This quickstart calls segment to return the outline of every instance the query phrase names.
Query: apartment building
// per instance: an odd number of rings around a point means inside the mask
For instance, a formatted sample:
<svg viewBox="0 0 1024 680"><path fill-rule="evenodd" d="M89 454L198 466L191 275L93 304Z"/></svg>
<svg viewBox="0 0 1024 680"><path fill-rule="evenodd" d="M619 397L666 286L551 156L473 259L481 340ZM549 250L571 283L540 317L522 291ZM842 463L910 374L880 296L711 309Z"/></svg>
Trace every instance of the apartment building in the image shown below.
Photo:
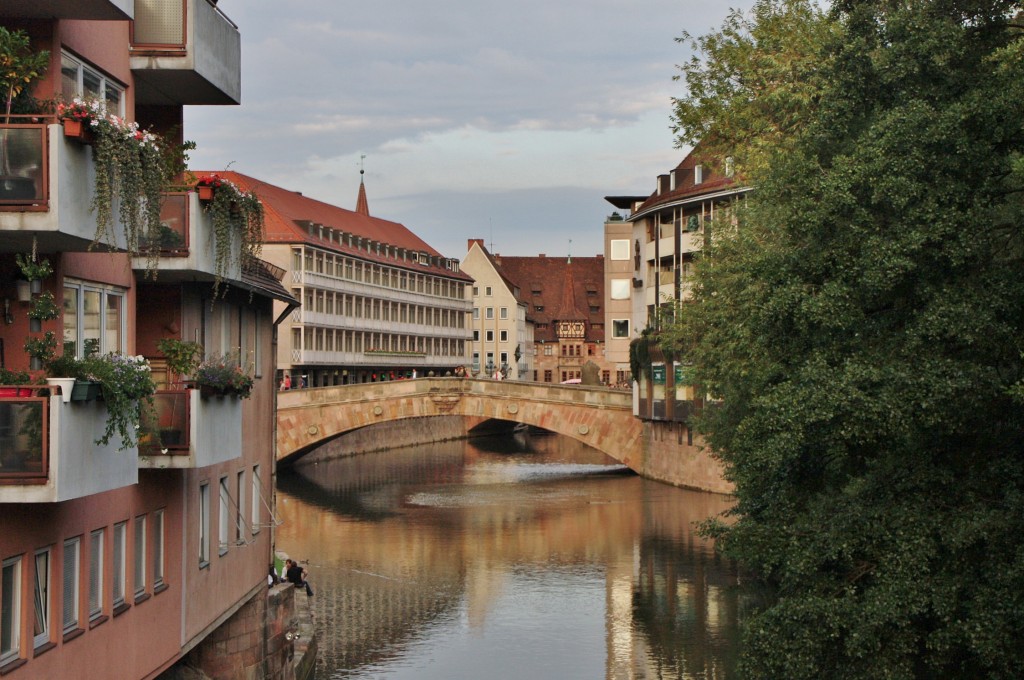
<svg viewBox="0 0 1024 680"><path fill-rule="evenodd" d="M492 255L486 248L482 239L469 239L466 255L462 264L462 270L473 278L472 297L473 304L472 323L472 355L470 369L473 375L493 378L497 369L505 379L522 380L533 380L534 338L532 319L527 316L528 306L522 295L522 289L502 272L500 257Z"/></svg>
<svg viewBox="0 0 1024 680"><path fill-rule="evenodd" d="M283 270L287 287L303 306L287 315L281 327L277 357L279 385L286 382L293 389L379 381L452 372L468 362L472 336L469 322L471 278L460 270L459 260L444 257L402 224L370 216L364 183L360 184L356 211L346 210L237 173L220 173L241 187L257 191L266 213L266 236L261 257Z"/></svg>
<svg viewBox="0 0 1024 680"><path fill-rule="evenodd" d="M589 361L597 365L599 381L610 385L613 375L604 353L605 330L604 305L604 257L550 257L542 254L535 257L496 256L502 272L518 285L528 308L527 314L534 321L534 381L556 383L582 379L583 366Z"/></svg>
<svg viewBox="0 0 1024 680"><path fill-rule="evenodd" d="M97 247L96 175L112 170L96 163L98 147L87 133L64 125L52 110L20 97L16 115L0 119L0 291L4 314L0 329L0 361L7 372L30 371L32 381L46 373L23 350L27 338L50 339L73 355L143 355L159 388L143 430L98 444L118 404L110 399L69 400L67 387L45 389L34 383L0 386L0 674L5 678L153 678L204 645L210 635L266 601L266 579L273 548L273 445L276 302L284 311L297 304L278 281L279 270L249 258L218 263L209 244L219 242L209 213L191 188L163 196L159 234L132 232L131 196L115 201L103 241ZM85 97L93 102L92 115L113 117L167 134L159 143L181 143L184 105L238 103L241 89L239 28L209 0L16 0L0 4L0 27L29 36L32 53L49 52L44 66L25 91L37 99ZM173 373L158 344L163 339L200 342L206 354L233 357L234 368L252 378L251 396L202 396L196 385ZM267 659L257 650L234 648L206 670L214 678L260 673ZM29 264L45 263L53 270L37 278L38 293L17 281ZM152 257L138 256L146 245Z"/></svg>

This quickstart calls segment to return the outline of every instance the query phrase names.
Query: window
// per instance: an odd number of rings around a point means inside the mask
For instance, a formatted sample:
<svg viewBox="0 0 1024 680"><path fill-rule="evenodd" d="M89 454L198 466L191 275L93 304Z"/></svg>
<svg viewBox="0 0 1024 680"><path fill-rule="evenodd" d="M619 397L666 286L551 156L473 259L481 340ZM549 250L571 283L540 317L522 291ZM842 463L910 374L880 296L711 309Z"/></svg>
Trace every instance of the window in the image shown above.
<svg viewBox="0 0 1024 680"><path fill-rule="evenodd" d="M473 297L478 297L479 295L479 287L477 286L473 286L472 289L472 293Z"/></svg>
<svg viewBox="0 0 1024 680"><path fill-rule="evenodd" d="M261 515L260 508L260 500L262 496L260 474L260 466L256 464L253 468L251 503L251 530L253 534L259 533L260 528Z"/></svg>
<svg viewBox="0 0 1024 680"><path fill-rule="evenodd" d="M697 185L702 184L704 180L704 174L702 165L696 165L694 168L694 184Z"/></svg>
<svg viewBox="0 0 1024 680"><path fill-rule="evenodd" d="M629 338L629 319L612 319L612 332L613 338Z"/></svg>
<svg viewBox="0 0 1024 680"><path fill-rule="evenodd" d="M50 565L51 551L49 547L35 553L34 593L33 599L34 605L33 638L33 645L37 648L50 642Z"/></svg>
<svg viewBox="0 0 1024 680"><path fill-rule="evenodd" d="M204 483L200 485L200 547L199 561L201 568L209 564L210 554L210 537L209 533L210 515L210 504L209 483Z"/></svg>
<svg viewBox="0 0 1024 680"><path fill-rule="evenodd" d="M65 541L63 547L62 600L62 630L65 634L79 628L79 580L81 541L80 536Z"/></svg>
<svg viewBox="0 0 1024 680"><path fill-rule="evenodd" d="M153 567L153 577L154 589L164 584L164 510L158 510L153 513L153 526L152 530L153 538L153 551L152 555Z"/></svg>
<svg viewBox="0 0 1024 680"><path fill-rule="evenodd" d="M473 341L475 342L479 342L480 340L480 331L478 330L474 330L473 333Z"/></svg>
<svg viewBox="0 0 1024 680"><path fill-rule="evenodd" d="M486 319L493 319L494 317L494 308L492 307L487 307L486 309L486 313L485 315Z"/></svg>
<svg viewBox="0 0 1024 680"><path fill-rule="evenodd" d="M105 534L105 529L100 529L91 533L90 537L89 590L89 614L90 622L98 619L102 614L102 603Z"/></svg>
<svg viewBox="0 0 1024 680"><path fill-rule="evenodd" d="M145 515L140 515L135 518L134 529L134 562L133 577L134 595L136 599L145 594L146 588L146 523L147 519Z"/></svg>
<svg viewBox="0 0 1024 680"><path fill-rule="evenodd" d="M70 100L77 96L104 102L107 113L124 116L123 97L124 88L90 66L64 52L61 56L61 83L62 95L66 100Z"/></svg>
<svg viewBox="0 0 1024 680"><path fill-rule="evenodd" d="M245 543L243 511L244 495L245 470L243 469L237 473L237 503L235 504L236 514L236 534L235 536L236 544L241 545Z"/></svg>
<svg viewBox="0 0 1024 680"><path fill-rule="evenodd" d="M544 382L547 383L551 383L553 378L551 370L545 370L544 373Z"/></svg>
<svg viewBox="0 0 1024 680"><path fill-rule="evenodd" d="M84 357L99 354L125 352L124 290L65 279L63 312L64 318L63 338L65 350Z"/></svg>
<svg viewBox="0 0 1024 680"><path fill-rule="evenodd" d="M544 355L547 356L553 356L553 345L545 345L544 348Z"/></svg>
<svg viewBox="0 0 1024 680"><path fill-rule="evenodd" d="M480 318L480 311L478 307L474 307L473 310L473 319L475 320L479 320Z"/></svg>
<svg viewBox="0 0 1024 680"><path fill-rule="evenodd" d="M506 330L502 330L500 331L499 332L499 341L503 343L508 342L508 331Z"/></svg>
<svg viewBox="0 0 1024 680"><path fill-rule="evenodd" d="M121 522L114 525L113 538L112 563L112 579L113 606L117 608L125 603L125 587L126 567L125 563L126 549L126 538L127 522Z"/></svg>
<svg viewBox="0 0 1024 680"><path fill-rule="evenodd" d="M490 286L486 286L485 289L485 296L491 296L492 294L492 287Z"/></svg>
<svg viewBox="0 0 1024 680"><path fill-rule="evenodd" d="M612 300L626 300L630 298L630 291L631 279L612 279L610 282L610 296Z"/></svg>
<svg viewBox="0 0 1024 680"><path fill-rule="evenodd" d="M628 239L614 239L610 241L610 260L630 260L630 244Z"/></svg>
<svg viewBox="0 0 1024 680"><path fill-rule="evenodd" d="M19 657L20 653L21 589L21 556L16 556L3 561L0 576L0 664Z"/></svg>
<svg viewBox="0 0 1024 680"><path fill-rule="evenodd" d="M508 319L508 308L506 307L501 307L499 310L499 318L502 319Z"/></svg>
<svg viewBox="0 0 1024 680"><path fill-rule="evenodd" d="M488 342L493 342L494 340L494 332L491 330L487 330L485 333L485 341Z"/></svg>
<svg viewBox="0 0 1024 680"><path fill-rule="evenodd" d="M220 477L219 488L219 511L218 536L219 554L224 555L228 550L229 512L229 498L227 477Z"/></svg>

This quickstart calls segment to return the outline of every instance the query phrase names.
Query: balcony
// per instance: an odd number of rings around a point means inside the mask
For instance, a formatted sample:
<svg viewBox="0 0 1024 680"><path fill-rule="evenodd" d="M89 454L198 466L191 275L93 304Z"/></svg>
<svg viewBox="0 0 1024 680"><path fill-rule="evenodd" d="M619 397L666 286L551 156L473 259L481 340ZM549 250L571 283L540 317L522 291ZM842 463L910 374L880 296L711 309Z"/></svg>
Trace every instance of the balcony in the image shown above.
<svg viewBox="0 0 1024 680"><path fill-rule="evenodd" d="M155 396L155 412L143 425L144 434L139 452L139 466L143 468L167 469L200 468L241 457L242 439L242 400L234 396L216 397L203 397L198 389L158 390Z"/></svg>
<svg viewBox="0 0 1024 680"><path fill-rule="evenodd" d="M172 192L165 195L161 213L161 232L156 242L143 240L139 245L143 249L155 246L160 256L155 266L161 282L167 281L194 280L198 277L213 280L216 270L215 252L213 245L213 218L204 210L196 192ZM134 269L145 270L152 266L147 257L137 257L132 260ZM225 279L236 280L241 278L240 266L236 264L225 273Z"/></svg>
<svg viewBox="0 0 1024 680"><path fill-rule="evenodd" d="M0 16L34 19L111 20L112 21L133 19L135 0L4 0Z"/></svg>
<svg viewBox="0 0 1024 680"><path fill-rule="evenodd" d="M136 449L120 450L121 440L115 436L107 447L98 445L94 442L104 433L108 412L101 400L63 403L60 396L50 394L48 389L37 386L12 387L4 386L0 388L0 503L54 503L96 494L135 484L138 478Z"/></svg>
<svg viewBox="0 0 1024 680"><path fill-rule="evenodd" d="M0 125L0 205L0 230L3 242L2 250L26 252L31 248L33 236L37 239L39 250L46 252L61 251L66 252L85 251L94 240L96 231L95 215L90 209L95 176L91 147L76 139L64 137L62 126L51 121L40 121L38 117L19 117L22 122ZM110 245L121 250L125 247L123 230L115 228L116 241Z"/></svg>
<svg viewBox="0 0 1024 680"><path fill-rule="evenodd" d="M241 86L240 36L237 26L209 0L135 0L135 18L133 27L130 65L136 80L136 105L240 104Z"/></svg>

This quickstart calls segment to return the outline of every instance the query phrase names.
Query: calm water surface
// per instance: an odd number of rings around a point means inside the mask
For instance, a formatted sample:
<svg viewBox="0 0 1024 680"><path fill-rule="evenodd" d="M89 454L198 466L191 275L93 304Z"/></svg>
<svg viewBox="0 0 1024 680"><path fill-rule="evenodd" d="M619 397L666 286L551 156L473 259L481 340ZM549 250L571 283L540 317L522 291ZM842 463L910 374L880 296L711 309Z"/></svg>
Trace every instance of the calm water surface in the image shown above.
<svg viewBox="0 0 1024 680"><path fill-rule="evenodd" d="M735 569L695 535L692 524L727 508L725 497L686 491L640 479L598 452L561 436L505 436L406 448L309 465L280 478L278 548L309 563L313 610L319 645L316 678L546 680L729 678L734 665L739 604Z"/></svg>

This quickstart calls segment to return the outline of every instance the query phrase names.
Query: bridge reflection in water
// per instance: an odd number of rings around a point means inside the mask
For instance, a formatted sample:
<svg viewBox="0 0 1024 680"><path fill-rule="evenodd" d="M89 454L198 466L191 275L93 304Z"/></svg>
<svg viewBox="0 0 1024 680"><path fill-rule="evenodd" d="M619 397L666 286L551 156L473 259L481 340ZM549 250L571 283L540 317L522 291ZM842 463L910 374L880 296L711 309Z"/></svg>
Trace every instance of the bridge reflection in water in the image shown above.
<svg viewBox="0 0 1024 680"><path fill-rule="evenodd" d="M740 603L734 570L694 534L692 524L727 508L727 497L683 490L637 478L601 454L564 437L534 437L527 441L510 437L442 443L319 462L280 479L278 547L310 563L319 651L317 678L661 678L726 678L732 670Z"/></svg>

